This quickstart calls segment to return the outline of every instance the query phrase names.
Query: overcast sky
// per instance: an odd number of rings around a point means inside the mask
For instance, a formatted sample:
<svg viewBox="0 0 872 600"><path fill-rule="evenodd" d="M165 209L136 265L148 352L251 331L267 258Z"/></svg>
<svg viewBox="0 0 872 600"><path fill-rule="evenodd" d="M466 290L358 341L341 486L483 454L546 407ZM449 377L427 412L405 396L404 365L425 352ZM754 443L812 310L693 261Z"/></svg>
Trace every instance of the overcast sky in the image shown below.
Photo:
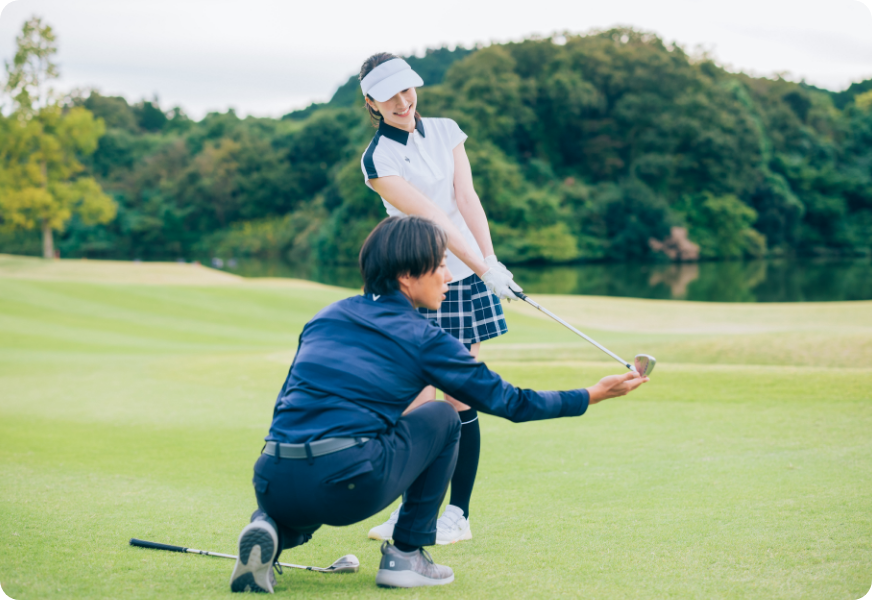
<svg viewBox="0 0 872 600"><path fill-rule="evenodd" d="M439 2L381 2L369 0L248 0L244 2L209 0L0 0L0 58L9 60L14 50L14 38L25 19L38 14L54 27L59 39L60 89L93 87L108 95L122 94L132 101L157 95L165 108L180 104L189 115L200 119L207 111L234 108L240 115L277 116L315 101L326 101L368 55L382 50L400 54L421 53L425 48L519 40L532 34L547 35L558 31L581 32L624 24L657 33L668 42L676 41L690 51L701 45L728 69L764 76L776 73L838 91L872 75L872 0L594 0L443 0Z"/></svg>

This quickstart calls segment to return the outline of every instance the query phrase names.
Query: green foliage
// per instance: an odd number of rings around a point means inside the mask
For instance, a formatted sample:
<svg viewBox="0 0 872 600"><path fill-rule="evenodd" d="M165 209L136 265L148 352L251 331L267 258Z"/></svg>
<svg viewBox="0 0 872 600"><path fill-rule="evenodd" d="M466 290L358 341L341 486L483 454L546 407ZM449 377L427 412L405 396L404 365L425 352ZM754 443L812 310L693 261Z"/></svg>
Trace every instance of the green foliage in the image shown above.
<svg viewBox="0 0 872 600"><path fill-rule="evenodd" d="M427 49L423 57L410 56L404 58L409 64L422 78L426 86L435 86L441 83L449 67L455 62L465 57L475 50L458 47L453 50L444 47L436 49ZM284 115L281 119L290 120L304 120L316 112L324 108L363 108L363 99L360 88L359 73L354 73L336 91L328 103L313 103L305 108Z"/></svg>
<svg viewBox="0 0 872 600"><path fill-rule="evenodd" d="M3 89L12 97L14 110L25 118L29 117L35 111L51 102L53 93L49 83L60 75L52 58L57 53L56 37L51 27L43 23L41 18L35 16L25 22L20 33L16 38L16 52L11 63L5 62L7 78Z"/></svg>
<svg viewBox="0 0 872 600"><path fill-rule="evenodd" d="M854 102L856 107L861 110L866 111L872 109L872 88L870 90L856 96L855 95Z"/></svg>
<svg viewBox="0 0 872 600"><path fill-rule="evenodd" d="M446 73L452 65L475 51L474 49L469 49L458 46L452 50L446 47L433 49L427 48L423 57L411 56L404 58L409 64L422 78L427 86L435 86L442 83Z"/></svg>
<svg viewBox="0 0 872 600"><path fill-rule="evenodd" d="M86 99L77 97L73 99L74 104L83 106L94 114L97 118L102 118L108 129L120 129L134 133L140 132L135 113L123 97L105 97L93 90Z"/></svg>
<svg viewBox="0 0 872 600"><path fill-rule="evenodd" d="M252 257L283 258L295 262L304 262L308 260L327 215L323 207L323 201L319 199L309 204L304 205L297 210L282 217L271 217L241 222L207 236L199 244L197 250L199 254L221 257Z"/></svg>
<svg viewBox="0 0 872 600"><path fill-rule="evenodd" d="M152 132L161 130L166 125L169 120L165 114L154 104L148 101L144 101L135 107L138 118L137 123L142 130Z"/></svg>
<svg viewBox="0 0 872 600"><path fill-rule="evenodd" d="M846 107L852 100L856 102L857 97L872 90L872 79L868 79L861 82L852 83L846 91L833 94L833 101L836 106L841 109Z"/></svg>
<svg viewBox="0 0 872 600"><path fill-rule="evenodd" d="M105 129L104 123L83 107L64 109L56 102L47 84L59 74L51 59L57 50L52 30L35 17L25 23L17 40L17 48L13 63L6 63L7 79L4 89L12 97L14 110L9 118L2 117L2 135L0 139L0 228L7 232L40 229L43 237L43 254L47 259L54 256L53 231L62 231L74 215L85 225L94 225L111 221L116 215L116 206L94 178L83 174L84 168L80 158L93 154Z"/></svg>
<svg viewBox="0 0 872 600"><path fill-rule="evenodd" d="M123 97L107 97L92 89L87 97L76 94L72 95L70 99L71 106L84 106L97 117L102 118L110 131L117 129L134 134L153 133L161 131L184 131L190 128L191 123L179 106L166 113L160 107L157 100L152 101L142 101L131 107Z"/></svg>
<svg viewBox="0 0 872 600"><path fill-rule="evenodd" d="M357 262L362 242L379 221L385 217L381 199L361 183L362 176L358 160L351 160L344 165L337 175L331 194L330 204L334 209L322 230L317 243L317 259L322 262L352 264Z"/></svg>
<svg viewBox="0 0 872 600"><path fill-rule="evenodd" d="M784 250L794 244L797 240L800 221L806 208L793 192L789 184L782 175L775 173L768 173L751 194L750 203L755 209L758 215L755 225L756 229L766 236L769 246L774 249Z"/></svg>
<svg viewBox="0 0 872 600"><path fill-rule="evenodd" d="M863 82L838 95L806 85L729 73L708 59L691 59L682 49L646 32L620 28L554 40L536 38L474 50L441 48L407 59L428 83L418 93L422 115L451 117L470 135L466 145L477 190L491 224L496 252L507 263L561 263L582 260L655 261L649 241L666 239L673 225L685 225L707 260L771 254L870 254L872 250L872 116L868 99L872 83ZM88 225L86 218L73 217L60 245L67 254L131 258L202 258L210 255L303 256L329 264L354 265L363 237L385 214L380 198L365 186L358 162L373 132L361 104L356 74L343 83L329 103L315 104L277 119L240 118L231 111L193 122L179 109L165 110L155 100L136 103L95 93L70 99L68 108L88 109L107 127L92 155L78 152L84 170L111 194L119 210L109 224ZM303 218L312 218L311 227L301 228Z"/></svg>
<svg viewBox="0 0 872 600"><path fill-rule="evenodd" d="M762 235L750 226L757 220L757 213L733 195L715 196L707 192L698 197L690 196L683 199L686 217L688 221L690 236L700 247L700 256L707 258L740 258L744 256L760 257L765 251L766 243Z"/></svg>

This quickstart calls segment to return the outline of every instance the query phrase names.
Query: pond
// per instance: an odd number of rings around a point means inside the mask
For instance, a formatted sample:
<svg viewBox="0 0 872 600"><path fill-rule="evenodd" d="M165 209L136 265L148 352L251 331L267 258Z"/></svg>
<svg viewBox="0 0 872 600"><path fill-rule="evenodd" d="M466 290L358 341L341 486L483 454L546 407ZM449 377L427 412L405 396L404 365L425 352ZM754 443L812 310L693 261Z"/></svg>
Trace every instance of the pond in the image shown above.
<svg viewBox="0 0 872 600"><path fill-rule="evenodd" d="M626 263L591 264L552 266L511 266L517 280L529 294L569 294L688 300L712 302L794 302L864 300L872 300L872 259L785 259L711 262L676 264ZM359 288L362 284L356 267L291 264L277 260L250 260L237 260L232 267L224 266L224 270L248 277L293 277L351 288Z"/></svg>

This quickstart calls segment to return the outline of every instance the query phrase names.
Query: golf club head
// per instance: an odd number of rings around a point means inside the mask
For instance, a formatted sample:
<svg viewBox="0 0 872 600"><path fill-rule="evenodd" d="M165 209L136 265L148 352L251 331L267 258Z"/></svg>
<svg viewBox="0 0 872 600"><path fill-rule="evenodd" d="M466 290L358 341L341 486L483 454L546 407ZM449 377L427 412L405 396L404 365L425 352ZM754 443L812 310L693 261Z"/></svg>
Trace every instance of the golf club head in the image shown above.
<svg viewBox="0 0 872 600"><path fill-rule="evenodd" d="M639 354L635 356L635 370L642 376L650 376L656 364L656 359L652 356L645 354Z"/></svg>
<svg viewBox="0 0 872 600"><path fill-rule="evenodd" d="M349 554L337 559L331 566L326 569L333 573L355 573L359 571L360 562L356 556L352 554Z"/></svg>

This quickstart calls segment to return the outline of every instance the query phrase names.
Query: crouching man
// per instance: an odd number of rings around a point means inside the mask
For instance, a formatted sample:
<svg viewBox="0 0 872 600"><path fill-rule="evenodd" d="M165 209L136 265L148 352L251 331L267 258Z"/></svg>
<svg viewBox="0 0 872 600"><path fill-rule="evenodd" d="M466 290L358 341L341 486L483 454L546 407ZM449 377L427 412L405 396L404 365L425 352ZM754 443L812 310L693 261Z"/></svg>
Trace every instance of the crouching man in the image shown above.
<svg viewBox="0 0 872 600"><path fill-rule="evenodd" d="M384 542L376 583L383 587L411 587L449 584L455 579L451 568L435 564L423 547L435 544L437 516L455 466L460 429L458 414L447 402L430 402L404 416L403 412L426 386L432 385L481 412L520 422L582 415L590 404L629 393L647 380L634 373L609 376L587 389L540 392L516 388L474 358L458 340L420 315L417 307L439 308L452 277L445 264L446 236L436 224L418 217L390 217L378 225L368 237L360 253L360 268L365 283L364 295L344 299L323 309L303 329L294 361L277 400L266 445L254 468L254 485L258 508L239 536L239 556L231 578L231 590L272 592L275 579L271 569L280 552L306 542L321 525L344 526L362 521L388 507L399 495L406 494L393 534L394 544Z"/></svg>

